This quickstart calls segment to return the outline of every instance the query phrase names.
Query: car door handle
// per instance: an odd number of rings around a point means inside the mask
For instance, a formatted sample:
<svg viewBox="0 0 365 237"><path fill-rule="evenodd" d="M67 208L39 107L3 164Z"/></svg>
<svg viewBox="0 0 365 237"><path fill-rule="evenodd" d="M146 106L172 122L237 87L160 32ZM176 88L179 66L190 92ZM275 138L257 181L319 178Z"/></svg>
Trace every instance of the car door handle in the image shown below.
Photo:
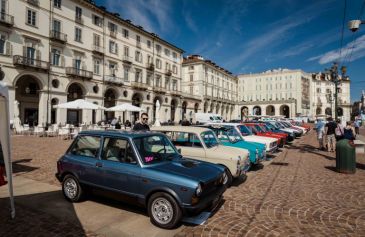
<svg viewBox="0 0 365 237"><path fill-rule="evenodd" d="M97 162L96 165L96 167L102 167L102 163L101 162Z"/></svg>

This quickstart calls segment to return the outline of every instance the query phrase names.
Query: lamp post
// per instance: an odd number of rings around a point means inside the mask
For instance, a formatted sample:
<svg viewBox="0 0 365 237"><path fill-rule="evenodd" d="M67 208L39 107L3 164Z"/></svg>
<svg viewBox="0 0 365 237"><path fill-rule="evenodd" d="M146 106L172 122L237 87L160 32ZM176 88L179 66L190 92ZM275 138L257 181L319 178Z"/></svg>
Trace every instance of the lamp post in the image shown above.
<svg viewBox="0 0 365 237"><path fill-rule="evenodd" d="M331 68L325 70L325 73L330 75L330 81L334 83L335 86L334 97L333 99L335 103L335 118L337 121L338 115L338 110L337 112L338 106L338 91L340 83L340 81L338 69L338 63L336 62L334 62ZM341 79L343 79L346 77L347 67L345 66L341 66L340 71L341 69Z"/></svg>
<svg viewBox="0 0 365 237"><path fill-rule="evenodd" d="M327 100L330 104L331 110L331 115L332 117L333 103L335 101L334 97L335 99L335 95L331 93L327 93L329 94L326 94L326 98ZM326 111L325 112L326 114Z"/></svg>

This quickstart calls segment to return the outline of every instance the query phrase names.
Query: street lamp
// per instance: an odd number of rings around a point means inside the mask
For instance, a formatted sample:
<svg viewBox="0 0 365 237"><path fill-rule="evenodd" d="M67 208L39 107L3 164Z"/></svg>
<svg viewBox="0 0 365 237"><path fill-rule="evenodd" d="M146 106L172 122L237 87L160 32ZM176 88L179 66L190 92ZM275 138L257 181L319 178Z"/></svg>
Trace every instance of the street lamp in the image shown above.
<svg viewBox="0 0 365 237"><path fill-rule="evenodd" d="M332 115L332 110L333 108L334 96L335 98L334 94L330 93L328 93L327 95L326 93L326 98L329 103L330 103L331 111L331 117ZM326 114L326 111L325 112Z"/></svg>
<svg viewBox="0 0 365 237"><path fill-rule="evenodd" d="M356 32L359 28L361 24L365 24L365 21L363 20L352 20L348 22L348 27L352 32Z"/></svg>
<svg viewBox="0 0 365 237"><path fill-rule="evenodd" d="M338 105L338 91L340 83L338 68L338 63L336 62L334 62L331 68L325 70L325 73L330 75L330 81L334 83L335 86L334 97L333 99L335 103L335 118L337 121L338 115L338 109L337 111ZM341 69L341 79L345 79L346 77L347 67L345 66L341 66L340 71Z"/></svg>

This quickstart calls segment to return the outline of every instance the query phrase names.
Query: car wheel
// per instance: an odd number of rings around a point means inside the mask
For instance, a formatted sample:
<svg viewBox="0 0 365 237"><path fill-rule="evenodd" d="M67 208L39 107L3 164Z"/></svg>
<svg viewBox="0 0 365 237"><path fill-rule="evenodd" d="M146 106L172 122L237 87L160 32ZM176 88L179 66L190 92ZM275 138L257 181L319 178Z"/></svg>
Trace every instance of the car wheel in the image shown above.
<svg viewBox="0 0 365 237"><path fill-rule="evenodd" d="M77 202L81 200L83 196L83 191L76 177L72 175L66 175L63 180L62 184L62 188L63 194L65 197L65 198L71 202Z"/></svg>
<svg viewBox="0 0 365 237"><path fill-rule="evenodd" d="M151 222L155 225L162 228L169 229L174 228L180 221L182 217L182 212L178 204L174 198L170 194L159 192L152 195L148 201L148 213L150 217Z"/></svg>
<svg viewBox="0 0 365 237"><path fill-rule="evenodd" d="M227 176L227 179L226 186L229 187L231 186L233 179L233 178L230 171L226 168L225 167L225 172Z"/></svg>

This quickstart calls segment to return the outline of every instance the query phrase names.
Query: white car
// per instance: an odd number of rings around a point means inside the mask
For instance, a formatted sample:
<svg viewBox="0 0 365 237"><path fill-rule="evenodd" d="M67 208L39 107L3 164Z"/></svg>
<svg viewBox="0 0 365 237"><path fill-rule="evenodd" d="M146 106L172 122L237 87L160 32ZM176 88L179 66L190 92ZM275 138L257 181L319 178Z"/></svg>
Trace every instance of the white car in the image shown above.
<svg viewBox="0 0 365 237"><path fill-rule="evenodd" d="M296 128L302 131L303 133L303 135L307 133L307 131L304 127L293 125L291 122L287 121L280 121L286 124L288 126L292 126L290 127Z"/></svg>
<svg viewBox="0 0 365 237"><path fill-rule="evenodd" d="M232 180L232 178L236 178L241 176L250 169L249 150L233 147L225 146L221 144L213 131L207 128L188 126L156 126L151 128L151 131L161 132L167 135L174 145L180 150L182 155L186 157L203 161L217 164L225 167L230 172L226 172L228 179L228 185Z"/></svg>
<svg viewBox="0 0 365 237"><path fill-rule="evenodd" d="M278 121L269 121L270 123L271 124L279 129L279 130L287 132L294 133L296 137L300 137L303 133L299 131L292 128L285 127L285 126L279 123L279 122L283 122L282 121L276 122Z"/></svg>
<svg viewBox="0 0 365 237"><path fill-rule="evenodd" d="M223 121L222 117L220 115L212 113L195 113L195 118L196 122L201 124L210 123L218 123Z"/></svg>
<svg viewBox="0 0 365 237"><path fill-rule="evenodd" d="M243 124L237 123L220 123L218 124L225 127L234 128L241 136L241 137L244 141L261 143L262 144L266 145L266 152L269 153L275 152L278 148L278 139L274 138L259 136L253 135L249 129Z"/></svg>

